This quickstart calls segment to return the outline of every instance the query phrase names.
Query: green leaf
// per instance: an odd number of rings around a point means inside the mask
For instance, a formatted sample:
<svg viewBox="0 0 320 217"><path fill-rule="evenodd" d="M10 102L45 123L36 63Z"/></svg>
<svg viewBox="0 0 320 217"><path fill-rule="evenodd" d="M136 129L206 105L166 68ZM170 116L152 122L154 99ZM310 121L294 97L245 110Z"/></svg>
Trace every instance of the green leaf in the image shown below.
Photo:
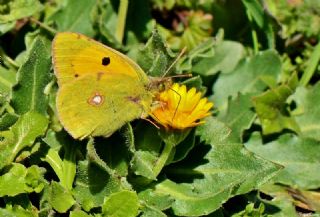
<svg viewBox="0 0 320 217"><path fill-rule="evenodd" d="M287 98L292 94L293 94L298 84L298 78L295 73L286 84L282 84L277 87L267 91L258 96L253 97L253 103L258 116L260 120L262 126L263 134L269 134L281 132L284 129L290 129L299 132L299 127L293 117L290 118L286 103Z"/></svg>
<svg viewBox="0 0 320 217"><path fill-rule="evenodd" d="M34 41L28 53L27 58L19 70L17 76L18 84L14 87L12 99L12 104L17 114L23 114L29 111L35 111L41 114L46 114L47 110L48 101L47 97L44 92L45 87L49 82L51 78L50 72L51 64L50 41L40 36L38 36Z"/></svg>
<svg viewBox="0 0 320 217"><path fill-rule="evenodd" d="M53 208L59 212L59 213L63 213L70 209L72 205L76 202L72 196L71 192L58 183L54 181L52 181L50 187L50 202Z"/></svg>
<svg viewBox="0 0 320 217"><path fill-rule="evenodd" d="M102 212L103 216L124 217L133 217L137 216L138 212L139 204L138 197L136 193L132 191L119 191L121 192L114 193L109 196L106 198L102 207Z"/></svg>
<svg viewBox="0 0 320 217"><path fill-rule="evenodd" d="M0 208L0 216L11 217L36 217L38 216L36 212L34 211L25 210L25 209L20 206L8 206L5 208Z"/></svg>
<svg viewBox="0 0 320 217"><path fill-rule="evenodd" d="M229 96L235 97L239 92L243 94L248 93L260 93L267 87L270 82L275 83L275 82L281 71L281 63L279 55L273 50L268 50L259 53L251 58L246 59L239 63L235 70L227 74L221 74L218 78L213 88L214 93L213 100L216 106L221 110L225 109L227 104L227 100Z"/></svg>
<svg viewBox="0 0 320 217"><path fill-rule="evenodd" d="M197 126L196 134L200 136L201 140L206 142L208 144L214 144L212 145L220 144L224 141L230 136L231 130L231 129L226 126L227 125L223 123L212 117L209 117L205 119L206 122L198 127Z"/></svg>
<svg viewBox="0 0 320 217"><path fill-rule="evenodd" d="M16 76L15 72L12 70L7 69L3 67L0 64L0 89L1 95L4 95L9 94L12 88L16 81L16 79L15 81Z"/></svg>
<svg viewBox="0 0 320 217"><path fill-rule="evenodd" d="M11 22L1 23L0 24L0 36L4 35L6 33L11 30L15 27L16 22L12 21Z"/></svg>
<svg viewBox="0 0 320 217"><path fill-rule="evenodd" d="M290 190L285 186L277 185L269 183L264 184L262 187L258 190L264 194L269 195L273 197L273 199L271 200L262 199L262 202L264 202L266 207L266 213L269 213L276 217L285 217L289 216L296 217L300 216L297 214L293 201L293 199L290 194L291 194Z"/></svg>
<svg viewBox="0 0 320 217"><path fill-rule="evenodd" d="M106 1L98 1L97 4L95 11L94 9L93 17L93 21L95 22L99 29L101 33L109 43L116 46L117 47L121 47L121 45L117 40L115 36L115 32L116 32L118 16L117 15L117 8L115 8L108 0Z"/></svg>
<svg viewBox="0 0 320 217"><path fill-rule="evenodd" d="M165 180L157 185L155 191L156 194L164 194L169 195L176 201L172 204L172 208L175 215L182 216L199 216L208 214L219 208L223 202L225 202L231 195L232 186L229 187L216 192L209 191L205 193L200 193L197 188L197 193L193 193L193 185L183 184L178 184L173 182L169 180ZM231 185L236 185L236 182Z"/></svg>
<svg viewBox="0 0 320 217"><path fill-rule="evenodd" d="M271 18L266 15L263 5L258 1L245 0L241 0L246 8L247 13L248 17L251 22L254 21L257 25L265 34L268 41L268 48L274 48L275 46L275 33L273 29L272 22Z"/></svg>
<svg viewBox="0 0 320 217"><path fill-rule="evenodd" d="M1 0L0 17L0 23L6 23L20 19L31 16L36 13L42 10L44 8L38 0L15 0L7 1Z"/></svg>
<svg viewBox="0 0 320 217"><path fill-rule="evenodd" d="M189 72L195 68L198 68L197 73L201 74L202 65L203 67L207 67L205 66L206 60L209 59L212 61L212 57L214 56L216 51L215 48L220 44L222 39L217 40L214 38L210 38L204 42L201 43L186 54L182 56L180 60L179 59L177 65L177 69L180 73L183 72ZM207 68L204 70L206 71L209 69Z"/></svg>
<svg viewBox="0 0 320 217"><path fill-rule="evenodd" d="M132 161L132 169L136 175L140 175L152 180L156 180L156 176L159 175L154 173L154 166L158 158L157 157L155 154L147 151L136 151L134 154Z"/></svg>
<svg viewBox="0 0 320 217"><path fill-rule="evenodd" d="M263 28L264 24L264 12L262 6L258 3L260 2L248 0L242 0L242 1L245 6L247 10L247 13L250 13L254 20L260 28Z"/></svg>
<svg viewBox="0 0 320 217"><path fill-rule="evenodd" d="M239 94L234 100L229 99L228 106L226 113L226 114L218 116L218 119L225 123L231 130L231 133L229 139L235 142L242 142L242 135L244 131L244 130L249 129L256 116L252 109L251 95L249 94L244 94L246 95Z"/></svg>
<svg viewBox="0 0 320 217"><path fill-rule="evenodd" d="M134 146L135 144L135 148L130 164L131 164L131 168L136 175L142 176L146 178L151 180L155 180L157 175L154 171L154 167L159 155L160 155L161 149L163 144L159 134L158 130L153 127L149 125L145 126L141 124L136 128L135 141Z"/></svg>
<svg viewBox="0 0 320 217"><path fill-rule="evenodd" d="M92 12L95 7L97 3L96 1L86 0L76 1L70 0L66 0L66 3L55 13L48 19L48 22L54 21L56 23L58 31L67 31L78 32L92 37L94 34L94 30L92 26L91 16Z"/></svg>
<svg viewBox="0 0 320 217"><path fill-rule="evenodd" d="M111 176L103 169L95 163L90 163L87 161L80 161L77 166L78 166L76 178L75 182L75 186L73 189L73 194L75 198L81 205L84 210L88 212L91 208L102 206L105 196L112 194L114 192L119 192L120 188L119 180Z"/></svg>
<svg viewBox="0 0 320 217"><path fill-rule="evenodd" d="M320 139L320 125L319 121L320 115L320 109L317 102L320 102L320 83L318 82L317 84L309 88L299 87L296 90L291 99L295 101L297 109L290 114L294 117L300 128L300 132L302 136L315 139L319 141Z"/></svg>
<svg viewBox="0 0 320 217"><path fill-rule="evenodd" d="M142 208L142 212L141 217L167 217L167 215L159 210L152 207L147 206Z"/></svg>
<svg viewBox="0 0 320 217"><path fill-rule="evenodd" d="M14 114L7 113L3 115L0 118L0 131L2 131L6 130L11 126L18 120L18 116Z"/></svg>
<svg viewBox="0 0 320 217"><path fill-rule="evenodd" d="M206 58L202 58L197 62L193 66L192 71L198 74L205 76L213 75L219 72L224 73L228 73L234 70L237 65L242 58L244 53L244 48L240 43L231 41L222 41L222 42L216 45L214 49L214 55L211 57Z"/></svg>
<svg viewBox="0 0 320 217"><path fill-rule="evenodd" d="M172 52L166 47L164 41L156 29L153 32L152 36L148 41L145 46L139 53L137 58L137 62L148 75L156 77L163 76L166 71L174 60Z"/></svg>
<svg viewBox="0 0 320 217"><path fill-rule="evenodd" d="M139 200L143 201L144 205L147 207L148 211L145 212L150 212L163 213L160 211L163 211L171 207L171 206L174 201L174 200L170 195L162 194L154 194L154 190L149 188L138 193Z"/></svg>
<svg viewBox="0 0 320 217"><path fill-rule="evenodd" d="M0 176L0 197L7 196L13 196L24 193L36 192L39 193L43 189L44 185L43 176L44 172L42 168L34 165L29 168L27 168L21 164L14 163L12 166L4 175Z"/></svg>
<svg viewBox="0 0 320 217"><path fill-rule="evenodd" d="M320 184L320 176L318 172L320 167L320 145L318 141L312 139L302 138L290 134L286 134L282 135L279 139L266 144L263 144L259 135L253 134L249 141L246 143L246 147L250 150L266 159L271 161L286 166L275 178L273 181L292 186L297 186L304 189L314 189L319 188ZM306 174L312 174L312 176L306 176Z"/></svg>
<svg viewBox="0 0 320 217"><path fill-rule="evenodd" d="M2 141L0 143L0 150L1 148L0 157L0 169L7 165L14 161L19 152L23 149L27 147L31 147L33 144L36 138L44 134L47 128L48 122L47 118L40 114L35 112L28 112L20 117L18 121L11 127L9 131L4 131L0 132L0 136L2 137Z"/></svg>
<svg viewBox="0 0 320 217"><path fill-rule="evenodd" d="M83 211L79 210L74 210L76 211L72 211L71 210L70 215L69 217L92 217L94 216L90 215Z"/></svg>
<svg viewBox="0 0 320 217"><path fill-rule="evenodd" d="M198 145L192 150L192 154L182 161L177 165L173 165L166 168L166 176L171 178L163 181L155 185L155 193L161 195L167 195L174 199L172 206L173 212L177 215L188 216L205 215L212 212L217 209L226 201L235 195L243 194L259 187L276 174L281 168L280 166L256 156L244 149L241 144L228 142L228 134L224 132L228 132L224 125L216 121L210 121L214 118L209 118L205 124L198 127L197 133L203 141L210 144L212 146L204 145ZM186 184L184 180L190 180ZM219 124L217 127L215 123Z"/></svg>

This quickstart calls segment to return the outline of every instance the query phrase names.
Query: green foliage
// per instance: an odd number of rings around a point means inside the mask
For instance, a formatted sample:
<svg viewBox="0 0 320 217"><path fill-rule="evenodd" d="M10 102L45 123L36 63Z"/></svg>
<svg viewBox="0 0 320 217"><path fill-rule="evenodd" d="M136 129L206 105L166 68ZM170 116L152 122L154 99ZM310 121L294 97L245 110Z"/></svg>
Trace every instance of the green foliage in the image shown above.
<svg viewBox="0 0 320 217"><path fill-rule="evenodd" d="M0 0L0 216L44 217L52 216L89 217L115 216L119 217L212 216L244 216L284 216L315 215L320 212L319 195L320 143L319 124L320 112L319 53L319 1L270 1L229 0L223 1L167 0L135 0L84 0L80 1L66 0ZM55 106L55 100L58 87L52 70L51 45L54 34L61 31L79 32L100 41L125 53L137 62L145 72L155 80L162 76L176 76L174 82L183 83L189 88L194 87L215 104L211 115L203 119L204 123L196 127L183 130L159 129L144 120L134 120L108 138L89 138L81 141L71 138L60 123ZM193 73L193 78L183 77L187 73ZM182 49L184 53L176 60Z"/></svg>

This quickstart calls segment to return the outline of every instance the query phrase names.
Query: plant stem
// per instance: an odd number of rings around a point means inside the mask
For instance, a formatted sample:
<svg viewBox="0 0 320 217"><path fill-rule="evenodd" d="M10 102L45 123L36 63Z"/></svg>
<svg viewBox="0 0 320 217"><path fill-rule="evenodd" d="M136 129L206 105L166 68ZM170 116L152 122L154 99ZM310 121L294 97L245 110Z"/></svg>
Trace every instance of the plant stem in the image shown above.
<svg viewBox="0 0 320 217"><path fill-rule="evenodd" d="M155 177L157 177L161 171L162 169L165 165L169 157L174 146L174 145L169 143L165 143L164 149L163 150L155 165L153 170L154 172Z"/></svg>
<svg viewBox="0 0 320 217"><path fill-rule="evenodd" d="M256 55L259 51L259 46L258 39L256 31L252 28L252 31L251 31L253 43L254 52ZM247 11L247 15L250 22L251 23L253 23L253 19L250 13L250 12Z"/></svg>
<svg viewBox="0 0 320 217"><path fill-rule="evenodd" d="M120 0L120 3L118 11L118 21L117 25L116 34L115 36L118 42L122 43L123 38L125 29L126 20L127 12L128 8L129 0Z"/></svg>
<svg viewBox="0 0 320 217"><path fill-rule="evenodd" d="M310 58L308 62L308 64L301 78L300 83L301 85L306 86L309 82L315 71L318 65L318 63L320 59L320 40L314 49L313 53L312 53Z"/></svg>

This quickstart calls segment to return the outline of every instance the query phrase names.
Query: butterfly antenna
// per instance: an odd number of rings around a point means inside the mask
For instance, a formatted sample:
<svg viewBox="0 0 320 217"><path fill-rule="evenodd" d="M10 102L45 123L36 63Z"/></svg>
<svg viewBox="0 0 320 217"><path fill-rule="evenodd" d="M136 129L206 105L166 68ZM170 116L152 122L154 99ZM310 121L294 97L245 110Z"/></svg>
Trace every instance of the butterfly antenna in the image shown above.
<svg viewBox="0 0 320 217"><path fill-rule="evenodd" d="M33 17L29 17L29 21L30 21L36 24L42 28L46 30L52 34L55 35L57 32L58 31L54 29L49 26L38 20Z"/></svg>
<svg viewBox="0 0 320 217"><path fill-rule="evenodd" d="M182 56L183 56L187 49L187 47L184 47L176 58L168 68L162 76L162 78L164 78L172 68Z"/></svg>
<svg viewBox="0 0 320 217"><path fill-rule="evenodd" d="M160 127L152 121L150 119L146 118L140 118L150 123L158 129L160 129Z"/></svg>
<svg viewBox="0 0 320 217"><path fill-rule="evenodd" d="M181 96L178 92L171 88L169 89L176 93L179 97L178 105L177 106L175 110L174 114L172 118L172 124L173 122L173 121L177 112L178 108L180 104L182 96L181 98Z"/></svg>

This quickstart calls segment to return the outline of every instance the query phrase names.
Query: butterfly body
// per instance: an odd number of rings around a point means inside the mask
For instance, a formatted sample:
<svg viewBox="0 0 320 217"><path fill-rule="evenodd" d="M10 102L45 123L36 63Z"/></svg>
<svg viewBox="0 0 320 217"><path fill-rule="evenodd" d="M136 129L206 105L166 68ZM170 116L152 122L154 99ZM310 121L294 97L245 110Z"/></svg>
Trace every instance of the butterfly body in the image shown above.
<svg viewBox="0 0 320 217"><path fill-rule="evenodd" d="M53 42L52 51L54 69L59 87L57 94L56 104L59 118L65 129L75 138L83 139L88 136L103 136L108 137L127 122L131 121L137 118L145 116L149 113L154 95L152 82L139 66L129 58L117 51L78 33L64 32L56 35Z"/></svg>

